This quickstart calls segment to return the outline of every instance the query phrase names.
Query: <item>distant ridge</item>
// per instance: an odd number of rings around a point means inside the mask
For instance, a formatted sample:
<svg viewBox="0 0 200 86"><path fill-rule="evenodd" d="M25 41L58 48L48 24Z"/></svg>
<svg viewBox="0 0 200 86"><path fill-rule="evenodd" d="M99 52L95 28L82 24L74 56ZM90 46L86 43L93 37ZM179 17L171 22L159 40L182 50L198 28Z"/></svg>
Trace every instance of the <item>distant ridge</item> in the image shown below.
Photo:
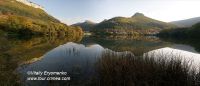
<svg viewBox="0 0 200 86"><path fill-rule="evenodd" d="M86 20L85 22L73 24L72 26L80 26L83 30L84 31L90 31L93 26L97 24L89 20Z"/></svg>
<svg viewBox="0 0 200 86"><path fill-rule="evenodd" d="M169 22L176 25L180 27L190 27L195 24L199 22L200 22L200 17L197 17L188 19L176 21Z"/></svg>

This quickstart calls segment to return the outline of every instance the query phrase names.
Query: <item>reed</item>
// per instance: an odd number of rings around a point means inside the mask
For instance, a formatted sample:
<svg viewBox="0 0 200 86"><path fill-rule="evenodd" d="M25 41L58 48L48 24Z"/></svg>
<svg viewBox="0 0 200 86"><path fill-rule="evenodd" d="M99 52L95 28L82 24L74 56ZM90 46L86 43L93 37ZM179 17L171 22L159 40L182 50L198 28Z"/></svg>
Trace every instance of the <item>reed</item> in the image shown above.
<svg viewBox="0 0 200 86"><path fill-rule="evenodd" d="M195 68L191 68L191 64L185 61L185 62L180 59L167 59L166 61L167 56L163 55L162 56L162 60L161 57L153 57L153 55L135 56L133 54L129 53L124 53L118 54L114 52L110 52L106 51L98 61L96 66L96 71L98 74L97 79L94 83L98 86L199 86L200 84L200 73L198 69L198 72Z"/></svg>

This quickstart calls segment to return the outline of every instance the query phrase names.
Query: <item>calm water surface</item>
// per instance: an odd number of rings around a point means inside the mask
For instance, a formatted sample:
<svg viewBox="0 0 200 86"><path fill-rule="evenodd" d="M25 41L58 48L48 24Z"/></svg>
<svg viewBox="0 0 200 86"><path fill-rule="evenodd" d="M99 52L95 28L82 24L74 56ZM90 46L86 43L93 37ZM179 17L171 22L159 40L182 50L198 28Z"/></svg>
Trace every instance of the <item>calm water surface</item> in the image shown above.
<svg viewBox="0 0 200 86"><path fill-rule="evenodd" d="M36 86L34 85L43 86L47 86L52 83L61 83L64 85L85 85L94 79L96 79L92 76L96 76L95 67L96 63L101 57L104 52L111 52L119 54L122 53L132 53L135 55L141 55L148 52L157 50L162 49L167 52L165 49L174 49L188 52L191 54L197 54L197 58L199 55L198 48L194 47L189 44L181 43L166 42L159 39L160 38L152 37L131 38L127 37L107 37L103 38L91 37L84 37L83 39L73 42L68 39L55 39L33 38L29 40L24 40L12 39L2 38L0 39L6 43L0 43L1 47L0 50L4 52L0 55L6 57L10 56L10 57L10 61L2 59L1 64L6 66L8 62L13 63L9 65L14 65L10 71L10 72L15 71L19 72L19 77L23 83L28 86ZM43 72L45 71L52 72L56 72L63 71L68 73L65 77L70 77L70 81L35 81L27 80L28 77L33 77L38 76L28 75L27 72L30 71L34 71L38 72L39 71ZM7 47L3 45L8 44ZM8 72L7 70L1 72ZM15 76L11 78L16 79ZM15 58L14 61L11 58ZM21 66L15 66L19 64ZM45 77L43 75L39 77Z"/></svg>

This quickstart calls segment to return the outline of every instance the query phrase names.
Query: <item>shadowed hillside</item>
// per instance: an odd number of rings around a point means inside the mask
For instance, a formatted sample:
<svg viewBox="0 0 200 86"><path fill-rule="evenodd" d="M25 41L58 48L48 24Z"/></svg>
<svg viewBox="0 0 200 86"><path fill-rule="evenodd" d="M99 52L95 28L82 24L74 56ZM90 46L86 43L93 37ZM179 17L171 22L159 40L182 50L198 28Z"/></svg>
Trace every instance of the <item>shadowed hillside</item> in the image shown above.
<svg viewBox="0 0 200 86"><path fill-rule="evenodd" d="M180 39L186 39L184 38L192 39L196 39L200 38L200 33L199 35L200 31L200 22L196 24L191 27L187 28L181 28L169 29L161 31L158 35L161 37L169 38Z"/></svg>

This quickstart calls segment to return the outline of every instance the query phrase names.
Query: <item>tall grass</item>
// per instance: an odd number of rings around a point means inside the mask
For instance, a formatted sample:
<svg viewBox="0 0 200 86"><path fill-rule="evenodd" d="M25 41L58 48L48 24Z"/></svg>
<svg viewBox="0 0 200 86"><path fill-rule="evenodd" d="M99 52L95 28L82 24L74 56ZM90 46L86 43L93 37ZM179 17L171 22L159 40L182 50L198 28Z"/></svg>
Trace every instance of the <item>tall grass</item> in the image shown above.
<svg viewBox="0 0 200 86"><path fill-rule="evenodd" d="M184 62L180 59L167 59L169 60L161 59L156 58L158 57L153 57L151 55L139 56L135 56L130 53L127 53L117 54L113 52L108 52L106 51L98 61L97 65L96 70L98 74L98 78L96 81L96 85L99 86L199 86L200 84L200 72L195 70L194 68L191 68L191 64ZM167 58L164 54L162 58Z"/></svg>

